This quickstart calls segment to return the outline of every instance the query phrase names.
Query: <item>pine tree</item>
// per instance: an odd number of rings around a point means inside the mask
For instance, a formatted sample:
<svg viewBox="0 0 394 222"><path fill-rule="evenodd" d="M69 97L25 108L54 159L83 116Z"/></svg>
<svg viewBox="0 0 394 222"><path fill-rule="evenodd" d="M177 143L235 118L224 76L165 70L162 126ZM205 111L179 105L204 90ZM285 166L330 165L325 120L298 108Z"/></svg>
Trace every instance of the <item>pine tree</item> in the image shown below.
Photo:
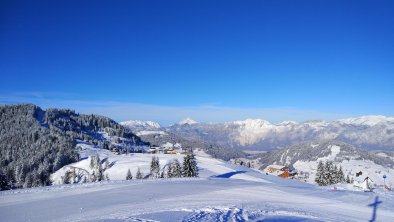
<svg viewBox="0 0 394 222"><path fill-rule="evenodd" d="M95 172L96 171L93 171L90 177L90 181L92 182L96 182L97 178Z"/></svg>
<svg viewBox="0 0 394 222"><path fill-rule="evenodd" d="M158 157L153 156L151 161L151 165L150 170L151 178L159 178L160 174L160 170L159 159Z"/></svg>
<svg viewBox="0 0 394 222"><path fill-rule="evenodd" d="M95 155L97 156L91 156L90 164L90 168L93 169L98 169L98 167L101 163L101 162L100 158L98 154Z"/></svg>
<svg viewBox="0 0 394 222"><path fill-rule="evenodd" d="M133 177L132 176L130 169L128 169L126 177L126 180L132 180Z"/></svg>
<svg viewBox="0 0 394 222"><path fill-rule="evenodd" d="M0 170L0 190L5 190L9 189L7 178L5 174L3 174Z"/></svg>
<svg viewBox="0 0 394 222"><path fill-rule="evenodd" d="M192 151L191 151L184 157L183 166L183 176L186 177L198 177L198 169L196 160L194 155Z"/></svg>
<svg viewBox="0 0 394 222"><path fill-rule="evenodd" d="M173 161L171 161L167 163L167 169L166 176L167 178L171 178L175 177L173 175Z"/></svg>
<svg viewBox="0 0 394 222"><path fill-rule="evenodd" d="M97 175L97 181L101 181L104 180L104 171L103 171L101 163L98 163L97 172L98 172Z"/></svg>
<svg viewBox="0 0 394 222"><path fill-rule="evenodd" d="M172 176L176 178L182 177L182 169L180 164L178 160L176 159L175 158L172 162L171 169L172 167Z"/></svg>
<svg viewBox="0 0 394 222"><path fill-rule="evenodd" d="M324 164L323 178L323 182L325 185L323 186L326 186L332 184L333 184L333 165L332 161L326 161L325 166Z"/></svg>
<svg viewBox="0 0 394 222"><path fill-rule="evenodd" d="M333 184L337 184L339 181L339 176L338 169L337 165L333 165L332 174L332 179L331 183Z"/></svg>
<svg viewBox="0 0 394 222"><path fill-rule="evenodd" d="M316 176L315 178L315 182L320 186L324 186L326 185L323 177L324 175L324 166L322 161L319 161L317 168Z"/></svg>
<svg viewBox="0 0 394 222"><path fill-rule="evenodd" d="M90 161L90 168L93 169L95 168L95 157L93 156L91 156Z"/></svg>
<svg viewBox="0 0 394 222"><path fill-rule="evenodd" d="M346 178L346 183L350 184L351 182L349 175L349 173Z"/></svg>
<svg viewBox="0 0 394 222"><path fill-rule="evenodd" d="M136 179L143 179L143 175L141 171L140 172L140 168L138 168L136 175Z"/></svg>
<svg viewBox="0 0 394 222"><path fill-rule="evenodd" d="M345 178L344 173L342 167L342 166L339 167L338 176L338 182L341 183L345 182Z"/></svg>

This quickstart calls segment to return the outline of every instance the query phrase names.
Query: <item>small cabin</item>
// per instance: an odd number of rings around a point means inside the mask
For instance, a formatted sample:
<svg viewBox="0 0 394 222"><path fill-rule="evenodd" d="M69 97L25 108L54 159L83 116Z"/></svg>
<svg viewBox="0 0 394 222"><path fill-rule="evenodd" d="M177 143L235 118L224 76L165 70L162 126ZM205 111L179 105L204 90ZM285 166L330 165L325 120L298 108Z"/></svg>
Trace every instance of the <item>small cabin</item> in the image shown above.
<svg viewBox="0 0 394 222"><path fill-rule="evenodd" d="M296 174L293 169L289 169L291 168L287 166L277 165L268 165L263 171L271 175L277 176L283 178L288 178L293 176Z"/></svg>
<svg viewBox="0 0 394 222"><path fill-rule="evenodd" d="M167 149L169 150L165 150L165 154L177 154L177 151L173 149Z"/></svg>

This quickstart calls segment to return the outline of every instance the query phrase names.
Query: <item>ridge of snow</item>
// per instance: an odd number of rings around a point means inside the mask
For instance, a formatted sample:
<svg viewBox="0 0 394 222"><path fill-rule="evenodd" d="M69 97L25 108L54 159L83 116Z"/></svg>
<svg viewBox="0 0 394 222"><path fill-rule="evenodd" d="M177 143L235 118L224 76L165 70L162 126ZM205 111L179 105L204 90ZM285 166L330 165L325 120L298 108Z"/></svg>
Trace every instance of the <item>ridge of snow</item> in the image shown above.
<svg viewBox="0 0 394 222"><path fill-rule="evenodd" d="M248 128L261 128L269 126L270 127L274 125L269 122L269 121L261 119L245 119L247 120L234 121L233 124L244 126Z"/></svg>
<svg viewBox="0 0 394 222"><path fill-rule="evenodd" d="M181 121L177 123L180 125L181 125L190 124L188 125L198 124L198 122L194 120L189 117L186 118Z"/></svg>
<svg viewBox="0 0 394 222"><path fill-rule="evenodd" d="M367 116L363 116L354 118L349 118L341 119L337 120L337 122L345 124L360 125L362 125L373 126L381 123L388 122L394 123L394 118L392 117L388 117L381 115L371 115Z"/></svg>
<svg viewBox="0 0 394 222"><path fill-rule="evenodd" d="M276 125L282 126L285 125L283 126L291 125L295 125L299 124L295 121L283 121L280 123Z"/></svg>
<svg viewBox="0 0 394 222"><path fill-rule="evenodd" d="M151 135L169 135L166 132L158 130L144 130L136 132L137 137L138 136Z"/></svg>
<svg viewBox="0 0 394 222"><path fill-rule="evenodd" d="M128 120L130 121L124 121L119 123L122 125L128 127L148 127L152 128L157 129L161 128L161 125L159 123L151 121L133 120Z"/></svg>

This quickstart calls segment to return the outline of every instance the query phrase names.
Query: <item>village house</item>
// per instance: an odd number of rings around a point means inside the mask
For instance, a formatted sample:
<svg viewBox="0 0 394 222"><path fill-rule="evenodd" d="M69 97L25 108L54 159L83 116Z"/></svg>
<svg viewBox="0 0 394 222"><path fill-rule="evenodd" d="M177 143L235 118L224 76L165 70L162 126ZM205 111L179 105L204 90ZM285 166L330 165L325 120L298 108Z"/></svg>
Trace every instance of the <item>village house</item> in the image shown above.
<svg viewBox="0 0 394 222"><path fill-rule="evenodd" d="M174 145L170 143L167 143L160 146L152 146L148 149L147 153L154 154L176 154L181 153L182 150L180 145L178 144L177 143L175 147Z"/></svg>
<svg viewBox="0 0 394 222"><path fill-rule="evenodd" d="M289 166L275 165L268 165L263 171L267 173L268 174L284 178L291 178L296 175L296 174L295 170L288 167Z"/></svg>

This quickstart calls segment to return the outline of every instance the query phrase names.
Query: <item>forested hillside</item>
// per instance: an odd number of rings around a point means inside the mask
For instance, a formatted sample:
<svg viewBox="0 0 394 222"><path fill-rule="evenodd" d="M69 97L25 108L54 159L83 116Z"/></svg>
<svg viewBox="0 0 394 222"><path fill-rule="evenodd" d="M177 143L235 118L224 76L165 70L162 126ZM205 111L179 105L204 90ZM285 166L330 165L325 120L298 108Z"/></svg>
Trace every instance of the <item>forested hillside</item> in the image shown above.
<svg viewBox="0 0 394 222"><path fill-rule="evenodd" d="M130 130L125 128L109 118L93 115L81 115L70 110L54 109L43 110L39 107L34 105L29 104L27 105L4 105L0 106L0 181L1 189L27 187L49 185L49 175L67 164L80 160L78 154L75 148L77 141L80 140L94 144L102 148L109 149L113 147L125 148L141 143L140 138L133 134Z"/></svg>

